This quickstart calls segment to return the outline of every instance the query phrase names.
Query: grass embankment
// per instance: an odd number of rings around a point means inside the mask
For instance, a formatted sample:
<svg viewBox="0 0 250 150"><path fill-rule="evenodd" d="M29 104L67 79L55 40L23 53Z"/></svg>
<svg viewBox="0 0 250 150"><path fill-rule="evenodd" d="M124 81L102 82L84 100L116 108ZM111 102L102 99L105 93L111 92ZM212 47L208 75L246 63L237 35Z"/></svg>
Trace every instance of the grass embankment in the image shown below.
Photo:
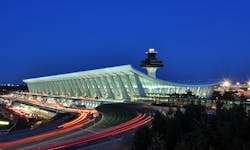
<svg viewBox="0 0 250 150"><path fill-rule="evenodd" d="M119 124L127 121L133 118L137 115L137 111L134 109L128 107L128 106L121 104L105 104L96 108L101 114L102 115L102 119L95 125L91 128L108 128Z"/></svg>

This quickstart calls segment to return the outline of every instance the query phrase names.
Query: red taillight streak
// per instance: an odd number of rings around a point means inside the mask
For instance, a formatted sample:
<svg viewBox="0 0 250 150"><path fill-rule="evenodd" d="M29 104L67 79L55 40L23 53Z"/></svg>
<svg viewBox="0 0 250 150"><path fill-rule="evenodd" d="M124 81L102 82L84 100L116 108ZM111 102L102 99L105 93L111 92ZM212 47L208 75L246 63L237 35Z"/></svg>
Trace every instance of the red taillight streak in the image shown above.
<svg viewBox="0 0 250 150"><path fill-rule="evenodd" d="M120 128L124 126L127 126L129 124L134 123L134 122L139 120L143 118L144 116L145 118L145 114L141 115L143 114L139 114L138 116L128 121L113 127L107 129L102 131L102 133L111 131L112 129L112 131L118 128ZM81 139L82 137L72 140L68 141L66 142L70 143L72 141L72 142L78 139ZM93 136L93 134L87 134L89 135L85 135L88 136ZM64 141L63 143L65 143ZM62 144L61 142L60 144Z"/></svg>
<svg viewBox="0 0 250 150"><path fill-rule="evenodd" d="M86 117L83 118L82 114L78 117L81 117L81 120L80 121L76 123L71 125L71 126L62 127L58 129L44 133L42 133L38 135L36 135L22 139L14 141L6 142L4 142L0 143L0 147L12 146L13 145L24 143L36 140L40 140L39 139L51 136L62 133L70 131L81 127L86 124L90 122L91 120L86 119L87 115L83 115Z"/></svg>
<svg viewBox="0 0 250 150"><path fill-rule="evenodd" d="M73 142L74 143L69 143L65 145L63 145L56 147L50 148L48 148L52 150L53 149L58 149L67 147L72 146L83 143L88 142L94 140L95 140L109 136L117 134L130 130L139 126L145 124L150 121L152 120L152 118L148 118L146 119L141 121L137 123L132 126L132 125L119 129L115 131L110 132L96 135L91 137L89 137Z"/></svg>
<svg viewBox="0 0 250 150"><path fill-rule="evenodd" d="M109 136L124 132L132 129L147 123L153 119L151 116L146 117L148 118L143 118L145 117L145 114L141 116L138 116L135 118L129 121L119 125L115 126L104 131L100 133L93 135L86 136L76 139L65 142L62 142L58 144L55 144L45 148L41 148L44 149L58 149L75 145L86 142L98 139Z"/></svg>

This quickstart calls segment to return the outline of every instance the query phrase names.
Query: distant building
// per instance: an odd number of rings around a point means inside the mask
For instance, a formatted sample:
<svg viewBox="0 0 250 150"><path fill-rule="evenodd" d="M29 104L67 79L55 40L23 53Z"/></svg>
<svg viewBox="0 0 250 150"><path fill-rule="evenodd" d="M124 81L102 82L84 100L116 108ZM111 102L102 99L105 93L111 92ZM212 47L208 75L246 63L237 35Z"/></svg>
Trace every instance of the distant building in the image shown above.
<svg viewBox="0 0 250 150"><path fill-rule="evenodd" d="M28 89L26 85L19 85L7 84L3 84L1 85L0 86L0 95L2 95L7 94L14 91L19 91L22 92L20 91L24 92L28 91Z"/></svg>
<svg viewBox="0 0 250 150"><path fill-rule="evenodd" d="M205 98L210 97L215 86L220 84L219 83L203 84L181 84L164 81L156 78L156 70L161 67L163 67L163 63L155 57L156 53L152 48L148 53L148 57L146 60L142 61L141 66L148 70L148 75L136 70L130 65L119 66L85 71L65 74L50 76L29 79L23 80L27 85L30 92L40 94L58 95L62 95L72 97L96 97L106 99L129 100L133 100L150 97L166 97L172 94L186 94L189 90L194 95L198 97Z"/></svg>

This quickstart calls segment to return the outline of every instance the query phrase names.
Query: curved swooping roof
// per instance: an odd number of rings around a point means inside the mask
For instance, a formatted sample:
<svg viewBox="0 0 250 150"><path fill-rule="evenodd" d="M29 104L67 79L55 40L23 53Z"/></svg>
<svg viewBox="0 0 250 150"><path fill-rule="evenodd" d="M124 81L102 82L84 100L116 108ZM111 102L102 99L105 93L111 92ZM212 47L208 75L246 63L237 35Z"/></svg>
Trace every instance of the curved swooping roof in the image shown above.
<svg viewBox="0 0 250 150"><path fill-rule="evenodd" d="M120 66L110 67L104 68L91 70L78 72L62 74L58 75L54 75L50 76L42 77L27 79L23 80L23 82L28 83L43 82L61 80L73 79L84 78L90 78L94 76L94 77L103 76L126 74L137 74L146 78L147 78L152 81L159 82L162 84L164 84L174 86L179 86L184 87L188 86L191 87L195 87L197 86L202 87L213 86L221 84L221 82L218 82L206 84L185 84L170 82L159 79L156 79L149 76L135 69L130 65L124 65Z"/></svg>

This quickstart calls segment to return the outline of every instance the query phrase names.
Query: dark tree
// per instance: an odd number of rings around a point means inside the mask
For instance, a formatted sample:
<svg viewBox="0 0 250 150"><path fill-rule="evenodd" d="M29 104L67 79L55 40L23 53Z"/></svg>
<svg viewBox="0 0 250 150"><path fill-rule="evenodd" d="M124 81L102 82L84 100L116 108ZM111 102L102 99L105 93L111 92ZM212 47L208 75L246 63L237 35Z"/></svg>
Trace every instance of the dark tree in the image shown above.
<svg viewBox="0 0 250 150"><path fill-rule="evenodd" d="M137 150L147 150L147 148L149 148L151 146L153 133L151 129L147 126L146 126L139 128L136 132L134 138L134 148Z"/></svg>
<svg viewBox="0 0 250 150"><path fill-rule="evenodd" d="M216 113L220 113L221 109L222 109L223 103L221 100L217 100L216 103Z"/></svg>
<svg viewBox="0 0 250 150"><path fill-rule="evenodd" d="M222 97L221 93L218 91L213 91L212 95L212 99L215 100L220 100Z"/></svg>
<svg viewBox="0 0 250 150"><path fill-rule="evenodd" d="M234 100L235 96L235 92L233 91L226 91L225 93L224 91L223 98L225 100Z"/></svg>
<svg viewBox="0 0 250 150"><path fill-rule="evenodd" d="M136 149L155 150L155 149L180 150L237 150L248 150L250 145L250 116L247 117L246 111L243 105L234 105L234 107L229 110L220 109L221 105L219 100L217 104L218 111L214 114L207 114L206 110L203 106L199 105L192 104L187 106L183 114L179 109L175 112L174 118L172 115L162 115L160 112L156 113L155 118L152 122L152 129L148 127L137 133L135 140Z"/></svg>

